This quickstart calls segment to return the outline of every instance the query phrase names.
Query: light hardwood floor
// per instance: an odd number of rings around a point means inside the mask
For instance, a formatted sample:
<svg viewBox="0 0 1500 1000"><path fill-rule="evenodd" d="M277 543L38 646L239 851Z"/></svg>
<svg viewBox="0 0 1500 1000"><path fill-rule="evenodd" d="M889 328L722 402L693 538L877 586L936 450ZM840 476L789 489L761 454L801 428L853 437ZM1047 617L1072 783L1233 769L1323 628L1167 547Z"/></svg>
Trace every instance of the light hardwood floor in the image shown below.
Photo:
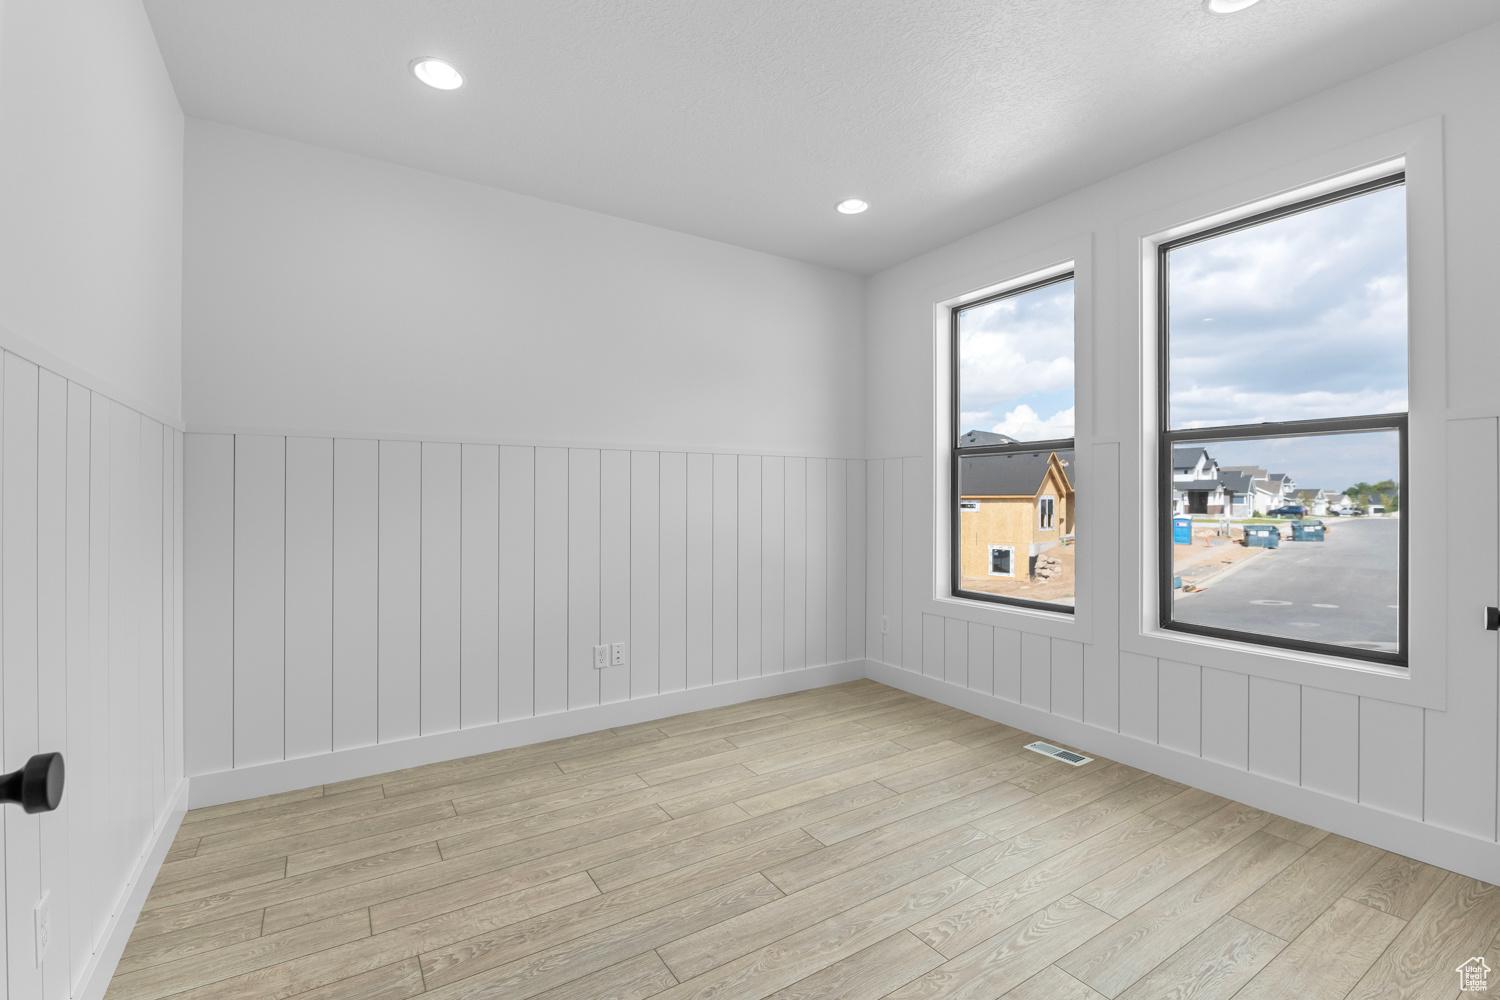
<svg viewBox="0 0 1500 1000"><path fill-rule="evenodd" d="M111 983L107 1000L279 998L461 998L785 1000L960 997L972 1000L1344 999L1458 997L1458 964L1478 954L1500 970L1500 889L1102 759L1074 768L1023 749L1031 735L867 681L861 681L188 813Z"/></svg>

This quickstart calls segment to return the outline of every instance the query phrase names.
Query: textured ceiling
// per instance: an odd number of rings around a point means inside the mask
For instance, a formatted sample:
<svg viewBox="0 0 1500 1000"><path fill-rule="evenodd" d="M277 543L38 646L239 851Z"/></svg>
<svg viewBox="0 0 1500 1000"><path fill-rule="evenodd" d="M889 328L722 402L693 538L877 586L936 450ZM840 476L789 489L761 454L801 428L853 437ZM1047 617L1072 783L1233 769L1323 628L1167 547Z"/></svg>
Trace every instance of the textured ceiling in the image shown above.
<svg viewBox="0 0 1500 1000"><path fill-rule="evenodd" d="M633 0L144 0L185 113L863 274L879 270L1122 169L1499 18L1496 0L1266 0L1233 17L1207 14L1196 0ZM406 67L416 55L437 55L460 67L467 85L447 94L417 84ZM854 195L872 203L862 217L839 216L832 205Z"/></svg>

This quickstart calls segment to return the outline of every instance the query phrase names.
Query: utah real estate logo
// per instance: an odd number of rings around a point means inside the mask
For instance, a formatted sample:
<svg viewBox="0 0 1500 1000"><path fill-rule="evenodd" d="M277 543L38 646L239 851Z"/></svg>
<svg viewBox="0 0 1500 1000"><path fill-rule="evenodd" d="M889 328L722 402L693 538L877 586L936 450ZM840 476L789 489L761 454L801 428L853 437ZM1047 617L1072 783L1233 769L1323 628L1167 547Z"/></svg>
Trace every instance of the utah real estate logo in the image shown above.
<svg viewBox="0 0 1500 1000"><path fill-rule="evenodd" d="M1488 975L1491 970L1481 955L1472 958L1457 968L1460 978L1460 992L1468 992L1487 991L1488 987L1487 983Z"/></svg>

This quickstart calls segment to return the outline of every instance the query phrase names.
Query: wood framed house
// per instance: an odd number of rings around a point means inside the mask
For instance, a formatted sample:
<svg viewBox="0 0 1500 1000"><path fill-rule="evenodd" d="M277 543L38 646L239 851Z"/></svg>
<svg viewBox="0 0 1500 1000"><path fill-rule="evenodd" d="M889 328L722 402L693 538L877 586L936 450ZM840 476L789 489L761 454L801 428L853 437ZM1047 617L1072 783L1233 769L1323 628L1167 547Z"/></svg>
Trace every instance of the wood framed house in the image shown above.
<svg viewBox="0 0 1500 1000"><path fill-rule="evenodd" d="M1074 530L1074 490L1069 473L1074 457L1073 451L1043 451L966 457L961 460L960 537L962 575L971 578L1026 578L1034 574L1038 555L1069 540Z"/></svg>

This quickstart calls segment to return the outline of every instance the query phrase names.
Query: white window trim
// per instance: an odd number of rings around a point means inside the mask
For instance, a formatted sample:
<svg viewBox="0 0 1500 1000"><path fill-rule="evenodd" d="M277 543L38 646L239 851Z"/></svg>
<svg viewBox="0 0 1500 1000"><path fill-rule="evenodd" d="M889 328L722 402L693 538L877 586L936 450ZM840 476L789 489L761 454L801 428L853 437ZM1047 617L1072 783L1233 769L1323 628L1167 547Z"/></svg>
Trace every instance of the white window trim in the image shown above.
<svg viewBox="0 0 1500 1000"><path fill-rule="evenodd" d="M1122 535L1121 648L1124 652L1185 662L1329 690L1439 710L1446 708L1447 596L1444 587L1408 587L1409 665L1403 669L1342 658L1168 631L1159 628L1156 503L1157 473L1156 303L1158 246L1177 237L1288 205L1401 170L1406 174L1410 392L1408 431L1410 498L1403 496L1403 508L1440 510L1445 471L1446 338L1442 122L1434 117L1136 218L1120 228L1121 253L1139 263L1134 291L1139 319L1132 359L1136 383L1121 405L1141 416L1137 432L1122 440L1121 468L1133 470L1122 486ZM1410 580L1438 580L1446 542L1443 518L1417 515L1409 524Z"/></svg>
<svg viewBox="0 0 1500 1000"><path fill-rule="evenodd" d="M1038 507L1038 531L1056 531L1056 496L1048 494L1044 494L1037 497ZM1042 522L1043 501L1049 502L1051 518L1052 523L1049 525Z"/></svg>
<svg viewBox="0 0 1500 1000"><path fill-rule="evenodd" d="M1015 546L1003 545L989 545L988 550L988 572L990 577L1015 578ZM998 573L993 570L994 560L994 553L998 551L1007 551L1010 555L1011 573Z"/></svg>
<svg viewBox="0 0 1500 1000"><path fill-rule="evenodd" d="M927 454L928 484L911 483L910 497L928 507L915 512L926 552L908 549L911 559L929 559L930 576L921 593L908 603L908 622L918 621L923 613L1003 627L1084 643L1092 641L1095 614L1094 587L1095 543L1105 543L1098 533L1107 516L1112 518L1113 498L1106 507L1104 491L1092 496L1092 483L1108 491L1118 475L1121 452L1114 441L1095 446L1094 423L1095 379L1094 348L1094 237L1090 232L985 266L960 279L945 281L932 287L932 435ZM1076 587L1073 613L954 597L950 591L952 498L950 494L951 426L951 308L1070 271L1074 275L1075 387L1075 454L1080 457L1074 475L1077 550L1075 556ZM907 466L919 474L919 463Z"/></svg>

